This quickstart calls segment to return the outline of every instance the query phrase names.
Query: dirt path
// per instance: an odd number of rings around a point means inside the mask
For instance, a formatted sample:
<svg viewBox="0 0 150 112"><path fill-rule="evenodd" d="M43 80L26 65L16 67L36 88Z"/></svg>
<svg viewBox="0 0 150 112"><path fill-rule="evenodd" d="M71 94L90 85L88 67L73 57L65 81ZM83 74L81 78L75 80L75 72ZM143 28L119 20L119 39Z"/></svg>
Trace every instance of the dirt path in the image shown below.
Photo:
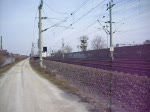
<svg viewBox="0 0 150 112"><path fill-rule="evenodd" d="M47 80L40 77L32 70L29 64L29 60L26 60L21 62L16 65L3 75L4 76L0 78L0 112L88 112L84 104L78 101L78 99L74 98L68 98L68 96L54 85L48 82Z"/></svg>

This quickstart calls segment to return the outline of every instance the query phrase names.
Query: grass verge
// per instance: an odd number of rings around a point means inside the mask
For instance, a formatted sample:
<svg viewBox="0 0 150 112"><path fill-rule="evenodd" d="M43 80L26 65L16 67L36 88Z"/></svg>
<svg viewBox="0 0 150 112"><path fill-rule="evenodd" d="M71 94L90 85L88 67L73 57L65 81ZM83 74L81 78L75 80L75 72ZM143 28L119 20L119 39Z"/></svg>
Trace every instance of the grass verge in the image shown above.
<svg viewBox="0 0 150 112"><path fill-rule="evenodd" d="M46 69L45 68L41 68L39 64L36 62L38 61L30 60L30 64L33 70L36 72L41 76L45 78L49 81L54 84L59 88L63 90L68 93L74 94L75 95L79 95L79 93L78 89L72 86L71 85L70 83L62 79L58 79L60 78L56 77L56 75L55 71Z"/></svg>
<svg viewBox="0 0 150 112"><path fill-rule="evenodd" d="M0 78L3 74L3 73L7 71L11 68L16 64L20 62L21 61L16 61L16 62L3 66L5 67L0 67Z"/></svg>
<svg viewBox="0 0 150 112"><path fill-rule="evenodd" d="M93 102L93 98L90 96L88 96L82 93L76 86L77 85L72 85L71 82L69 82L66 80L62 78L59 78L59 75L57 75L62 73L51 68L50 67L46 69L47 68L41 68L39 64L39 61L37 60L30 60L30 64L33 70L39 74L39 76L46 78L47 80L54 84L59 88L66 92L66 93L70 93L75 95L79 97L81 102L83 102L87 104L88 104L87 107L89 111L90 112L97 112L101 111L99 110L96 102L94 100ZM107 112L106 110L105 112Z"/></svg>

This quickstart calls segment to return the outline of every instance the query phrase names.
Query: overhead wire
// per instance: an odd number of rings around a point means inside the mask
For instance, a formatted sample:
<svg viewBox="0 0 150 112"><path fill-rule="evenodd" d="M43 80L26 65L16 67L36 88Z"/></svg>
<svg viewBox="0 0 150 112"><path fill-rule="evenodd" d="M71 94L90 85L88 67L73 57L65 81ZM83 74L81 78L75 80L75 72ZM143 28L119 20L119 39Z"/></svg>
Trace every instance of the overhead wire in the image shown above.
<svg viewBox="0 0 150 112"><path fill-rule="evenodd" d="M113 15L125 9L129 6L136 4L138 1L133 1L135 2L132 2L123 6L123 7L117 9L119 10L112 13Z"/></svg>
<svg viewBox="0 0 150 112"><path fill-rule="evenodd" d="M134 4L139 0L132 1L130 0L126 2L118 6L117 7L118 3L117 1L117 4L116 2L113 8L114 11L112 12L113 15L121 11L132 4ZM110 16L109 15L107 12L103 15L106 17ZM120 1L119 3L122 3L124 1ZM117 9L119 11L115 11Z"/></svg>
<svg viewBox="0 0 150 112"><path fill-rule="evenodd" d="M72 15L78 12L89 0L85 0L80 6L80 7L75 10L72 14ZM95 8L91 9L93 10L101 4L102 3L98 4ZM66 26L66 29L70 27L69 25L67 28ZM91 12L90 10L89 14ZM104 0L104 1L105 1L106 0Z"/></svg>
<svg viewBox="0 0 150 112"><path fill-rule="evenodd" d="M148 9L145 10L140 12L136 12L138 13L132 15L119 20L116 22L115 23L115 24L122 23L120 22L125 23L124 21L129 21L130 20L131 22L132 18L137 17L137 16L147 12L150 10ZM126 4L122 6L124 7L116 8L120 11L113 12L113 15L118 12L119 12L123 9L134 4L138 2L138 0L134 0L136 1L129 1L125 3ZM121 1L120 0L120 2L121 2ZM120 8L121 8L121 9L120 10ZM108 15L109 15L109 14L108 13Z"/></svg>
<svg viewBox="0 0 150 112"><path fill-rule="evenodd" d="M89 0L85 0L80 6L79 8L78 8L69 15L71 16L78 12ZM46 4L47 6L48 7L52 10L58 13L59 13L61 12L56 11L51 8ZM62 14L68 14L70 13L60 13ZM67 30L69 27L66 27Z"/></svg>
<svg viewBox="0 0 150 112"><path fill-rule="evenodd" d="M148 27L150 27L150 24L149 26L145 26L133 29L126 30L122 31L117 31L120 32L129 32L134 31Z"/></svg>
<svg viewBox="0 0 150 112"><path fill-rule="evenodd" d="M36 17L38 12L38 11L37 9L34 20L33 33L34 39L36 39L35 33L35 31L36 33L35 28Z"/></svg>
<svg viewBox="0 0 150 112"><path fill-rule="evenodd" d="M66 37L73 37L79 33L81 32L85 32L84 31L92 26L97 23L97 21L101 16L104 10L104 6L101 13L100 11L100 13L98 17L95 21L91 23L87 26L83 28L81 28L77 31L71 34L70 36L70 34ZM70 39L66 39L69 40L73 38L68 38Z"/></svg>
<svg viewBox="0 0 150 112"><path fill-rule="evenodd" d="M92 26L96 23L97 23L97 20L101 18L101 17L104 12L103 13L104 8L103 7L102 11L97 19L91 24L87 27L86 28L86 29L91 27Z"/></svg>
<svg viewBox="0 0 150 112"><path fill-rule="evenodd" d="M43 12L47 18L45 19L49 21L54 25L52 25L49 27L45 29L45 31L51 28L53 28L53 30L57 28L55 27L60 27L58 26L64 22L66 22L67 17L60 17L64 19L59 19L57 20L62 20L60 21L56 23L55 24L52 20L51 22L51 19L56 19L58 18L48 18L47 15L43 9L42 10ZM45 40L49 39L47 38L49 37L45 38ZM64 26L59 26L62 27ZM46 42L48 41L43 41ZM44 44L45 44L45 43L44 42Z"/></svg>
<svg viewBox="0 0 150 112"><path fill-rule="evenodd" d="M146 13L150 11L150 7L149 9L146 9L140 12L134 14L125 18L119 20L115 23L120 23L120 22L129 20L130 19L138 16L142 14Z"/></svg>
<svg viewBox="0 0 150 112"><path fill-rule="evenodd" d="M104 0L101 2L93 8L83 15L75 21L69 26L71 26L76 23L80 20L91 12L104 2L106 0Z"/></svg>
<svg viewBox="0 0 150 112"><path fill-rule="evenodd" d="M64 20L62 21L61 21L45 29L47 30L51 28L55 28L54 29L57 27L60 27L58 26L64 22L66 21ZM45 42L46 42L46 41L45 40Z"/></svg>
<svg viewBox="0 0 150 112"><path fill-rule="evenodd" d="M123 7L133 2L139 1L137 0L132 0L134 1L130 0L129 0L124 3L124 1L122 0L120 2L116 2L114 8L114 9L118 8L117 9L121 7ZM123 4L120 4L121 3Z"/></svg>
<svg viewBox="0 0 150 112"><path fill-rule="evenodd" d="M85 16L91 12L104 2L105 0L102 1L102 2L97 5L85 14L77 20L67 27L73 26L72 25L74 24Z"/></svg>
<svg viewBox="0 0 150 112"><path fill-rule="evenodd" d="M42 11L45 15L47 17L48 17L43 8ZM55 23L53 22L52 22L49 18L48 21L49 21L53 24Z"/></svg>
<svg viewBox="0 0 150 112"><path fill-rule="evenodd" d="M71 15L73 15L79 11L88 1L91 1L89 0L85 0L80 6L80 7L76 9L76 10L71 13Z"/></svg>
<svg viewBox="0 0 150 112"><path fill-rule="evenodd" d="M69 13L57 11L52 8L44 1L44 4L51 10L57 13L62 14L72 14L70 13Z"/></svg>
<svg viewBox="0 0 150 112"><path fill-rule="evenodd" d="M144 10L135 14L122 19L116 22L116 23L120 22L119 23L124 21L131 20L131 18L137 17L137 16L148 12L149 10L150 12L150 9L145 9L147 10ZM123 5L123 7L118 8L121 10L118 11L113 13L113 14L118 12L125 8L126 7L130 6L138 2L137 1L137 0L135 1L129 2L127 3L129 4ZM119 31L122 32L126 32L135 31L146 27L150 27L148 26L143 26L145 27L135 28L137 29L132 29L124 31ZM120 2L121 2L121 1L120 0ZM120 8L121 8L122 9L120 9ZM123 22L123 24L124 24L124 23Z"/></svg>
<svg viewBox="0 0 150 112"><path fill-rule="evenodd" d="M127 17L119 20L115 23L119 23L125 21L126 21L137 16L147 12L150 10L148 9L145 10L140 12L138 12L138 13ZM121 9L119 11L112 13L114 14L120 11L121 10L125 9L124 8L136 3L137 2L133 1L132 2L129 0L130 1L126 2L126 5L122 4L119 8L116 9ZM70 26L74 25L76 23L84 17L91 12L100 5L98 4L99 5L95 5L97 6L93 8L89 11L73 22L72 23L72 24L68 26ZM77 8L73 13L72 11L72 15L78 12L89 0L85 0L80 6L81 7ZM85 29L90 27L94 25L97 21L92 22L90 25L89 25L84 28L83 30L85 30ZM122 1L118 2L116 3L122 3ZM78 30L79 33L81 30ZM104 2L106 0L102 1ZM66 28L65 31L67 30ZM139 29L141 29L140 27Z"/></svg>

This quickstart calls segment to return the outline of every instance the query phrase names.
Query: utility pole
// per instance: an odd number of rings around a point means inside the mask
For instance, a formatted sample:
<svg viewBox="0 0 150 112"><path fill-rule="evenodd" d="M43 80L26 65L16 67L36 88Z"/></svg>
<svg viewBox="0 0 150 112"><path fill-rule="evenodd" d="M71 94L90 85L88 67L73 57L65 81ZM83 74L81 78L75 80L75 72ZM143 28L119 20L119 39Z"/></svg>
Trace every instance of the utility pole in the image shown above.
<svg viewBox="0 0 150 112"><path fill-rule="evenodd" d="M107 48L109 48L108 45L108 33L107 36Z"/></svg>
<svg viewBox="0 0 150 112"><path fill-rule="evenodd" d="M41 12L43 5L43 0L41 0L41 2L38 8L39 10L39 21L38 25L39 29L39 52L40 64L41 68L43 64L42 63L42 34L41 36L42 30L42 20L41 22L42 16Z"/></svg>
<svg viewBox="0 0 150 112"><path fill-rule="evenodd" d="M106 28L105 30L105 26L102 25L98 19L98 21L101 25L104 31L106 32L107 36L107 44L108 42L108 33L110 36L110 55L109 53L110 59L110 65L109 70L110 68L110 72L109 83L110 81L109 86L109 112L112 112L112 75L113 77L112 70L112 64L114 59L113 52L114 52L112 35L114 32L112 34L112 23L115 23L113 22L112 21L112 7L116 4L113 4L113 0L110 0L109 4L106 5L108 6L106 11L109 10L109 14L110 18L109 17L110 20L104 23L109 23L110 25L110 30L109 32ZM105 17L104 15L103 19Z"/></svg>
<svg viewBox="0 0 150 112"><path fill-rule="evenodd" d="M2 47L2 35L1 37L1 41L0 44L1 42L0 49L0 50L4 49Z"/></svg>
<svg viewBox="0 0 150 112"><path fill-rule="evenodd" d="M79 52L80 45L77 45L78 51Z"/></svg>
<svg viewBox="0 0 150 112"><path fill-rule="evenodd" d="M50 50L49 53L50 53L49 57L51 57L51 52L52 54L51 50L52 51L50 46Z"/></svg>
<svg viewBox="0 0 150 112"><path fill-rule="evenodd" d="M112 8L113 6L111 0L109 3L109 7L110 21L110 57L112 61L114 58L113 53L114 49L113 46L112 42L113 44L112 39Z"/></svg>
<svg viewBox="0 0 150 112"><path fill-rule="evenodd" d="M62 52L63 56L62 54L64 60L64 39L62 39Z"/></svg>
<svg viewBox="0 0 150 112"><path fill-rule="evenodd" d="M34 57L34 43L32 41L32 48L31 53L31 57Z"/></svg>
<svg viewBox="0 0 150 112"><path fill-rule="evenodd" d="M109 111L112 112L112 72L111 74L112 68L113 54L113 50L112 37L112 9L111 0L109 3L109 7L110 21L110 77L109 81L110 79L109 83L110 81L109 88L109 98L110 96L109 101Z"/></svg>
<svg viewBox="0 0 150 112"><path fill-rule="evenodd" d="M109 83L110 81L109 86L109 112L112 112L112 75L113 77L112 70L112 63L114 59L113 53L114 51L112 39L112 23L115 23L113 22L112 21L112 7L116 4L113 4L113 0L110 0L109 4L106 6L108 6L107 11L109 9L110 20L106 23L110 23L110 32L109 30L110 38L110 74Z"/></svg>

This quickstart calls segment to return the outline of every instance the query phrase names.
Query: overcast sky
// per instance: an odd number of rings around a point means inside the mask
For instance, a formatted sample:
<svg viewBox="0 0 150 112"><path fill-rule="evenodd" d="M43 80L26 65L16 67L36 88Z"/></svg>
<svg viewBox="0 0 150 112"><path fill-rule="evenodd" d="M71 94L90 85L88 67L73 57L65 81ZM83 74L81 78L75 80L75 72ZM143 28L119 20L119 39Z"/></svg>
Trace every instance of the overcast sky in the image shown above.
<svg viewBox="0 0 150 112"><path fill-rule="evenodd" d="M46 31L42 33L43 41L43 46L47 46L49 51L50 49L55 50L61 49L62 38L64 39L65 45L70 45L73 49L73 51L77 51L77 45L79 45L79 37L86 34L89 38L88 43L88 49L91 49L91 40L97 35L101 36L105 39L107 44L107 35L102 28L102 26L96 21L99 20L102 25L106 25L105 21L109 21L109 11L106 11L107 7L107 3L111 0L44 0L42 12L42 17L47 17L50 19L42 20L42 30L52 26L57 23L62 23L57 27L53 27ZM3 36L3 48L13 53L25 54L29 55L31 51L31 45L34 41L37 52L38 27L38 6L41 0L0 0L0 36ZM150 0L113 0L114 5L112 9L112 14L113 26L113 32L115 32L113 35L113 44L120 43L130 44L135 43L139 44L146 40L150 39Z"/></svg>

